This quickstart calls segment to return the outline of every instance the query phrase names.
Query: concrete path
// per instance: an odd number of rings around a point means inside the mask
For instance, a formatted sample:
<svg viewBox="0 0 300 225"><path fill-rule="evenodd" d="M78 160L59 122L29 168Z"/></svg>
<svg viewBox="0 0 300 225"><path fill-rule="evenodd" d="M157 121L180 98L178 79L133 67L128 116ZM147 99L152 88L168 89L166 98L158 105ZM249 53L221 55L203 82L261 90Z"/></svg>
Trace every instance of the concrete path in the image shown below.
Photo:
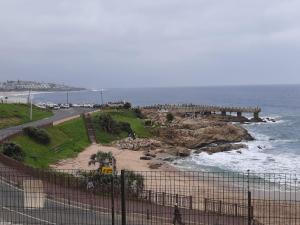
<svg viewBox="0 0 300 225"><path fill-rule="evenodd" d="M16 126L3 129L0 130L0 141L11 135L15 134L21 131L24 127L33 126L42 126L51 123L59 121L67 118L76 116L86 112L90 112L94 110L95 109L85 108L71 108L69 109L62 109L55 111L54 110L54 115L48 118L47 118L40 120Z"/></svg>

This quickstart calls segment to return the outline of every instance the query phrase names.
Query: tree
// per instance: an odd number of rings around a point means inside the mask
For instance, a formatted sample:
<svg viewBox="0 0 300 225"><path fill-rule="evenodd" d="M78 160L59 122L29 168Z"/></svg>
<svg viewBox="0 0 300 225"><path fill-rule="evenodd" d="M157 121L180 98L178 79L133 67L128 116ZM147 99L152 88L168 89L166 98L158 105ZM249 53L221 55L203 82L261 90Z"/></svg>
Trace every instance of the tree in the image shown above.
<svg viewBox="0 0 300 225"><path fill-rule="evenodd" d="M169 122L169 123L173 121L174 119L174 115L172 113L168 113L166 116L167 122Z"/></svg>
<svg viewBox="0 0 300 225"><path fill-rule="evenodd" d="M99 117L99 124L100 126L105 132L110 133L119 133L119 130L117 129L117 125L116 123L111 116L112 115L106 114L101 114Z"/></svg>
<svg viewBox="0 0 300 225"><path fill-rule="evenodd" d="M101 128L102 129L106 132L112 134L119 134L123 131L128 133L129 134L133 134L133 131L130 124L128 122L124 122L120 121L120 122L113 120L113 118L108 114L103 114L99 116L99 124Z"/></svg>
<svg viewBox="0 0 300 225"><path fill-rule="evenodd" d="M98 163L99 165L99 171L101 172L103 167L109 166L109 165L114 159L114 158L111 152L103 152L99 151L95 154L91 155L89 163L89 165L94 165Z"/></svg>
<svg viewBox="0 0 300 225"><path fill-rule="evenodd" d="M130 109L132 107L131 104L132 103L126 102L123 107L125 108L123 109Z"/></svg>

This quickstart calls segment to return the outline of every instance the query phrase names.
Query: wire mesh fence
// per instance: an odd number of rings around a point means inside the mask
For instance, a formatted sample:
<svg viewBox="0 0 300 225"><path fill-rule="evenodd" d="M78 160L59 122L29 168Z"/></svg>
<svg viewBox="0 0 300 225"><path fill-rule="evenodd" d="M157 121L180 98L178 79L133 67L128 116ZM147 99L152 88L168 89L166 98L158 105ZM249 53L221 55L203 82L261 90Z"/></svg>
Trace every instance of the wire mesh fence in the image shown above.
<svg viewBox="0 0 300 225"><path fill-rule="evenodd" d="M300 225L300 186L297 176L288 174L267 174L216 172L184 172L180 171L164 172L135 172L123 171L119 174L109 175L104 175L94 171L86 171L66 170L62 171L40 170L25 167L21 168L0 167L0 224L46 224L77 225L81 224L94 225L99 224L108 225L135 225L168 224L191 225L195 224L204 225Z"/></svg>

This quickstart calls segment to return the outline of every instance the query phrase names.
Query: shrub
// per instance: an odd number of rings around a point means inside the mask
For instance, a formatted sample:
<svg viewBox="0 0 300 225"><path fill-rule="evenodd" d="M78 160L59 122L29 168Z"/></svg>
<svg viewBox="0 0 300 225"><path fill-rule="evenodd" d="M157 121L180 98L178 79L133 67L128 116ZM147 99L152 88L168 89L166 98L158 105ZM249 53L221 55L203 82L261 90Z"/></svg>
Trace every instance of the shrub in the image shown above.
<svg viewBox="0 0 300 225"><path fill-rule="evenodd" d="M174 115L172 113L168 113L166 116L167 122L172 122L174 119Z"/></svg>
<svg viewBox="0 0 300 225"><path fill-rule="evenodd" d="M88 172L82 171L78 174L85 180L93 183L94 187L94 191L100 193L110 193L112 189L111 190L112 178L114 181L114 189L116 190L120 190L121 186L121 176L119 175L107 174L103 174L97 171L90 171ZM138 196L143 193L142 192L144 189L144 177L140 174L138 174L132 171L125 171L125 183L126 193L129 195L134 196Z"/></svg>
<svg viewBox="0 0 300 225"><path fill-rule="evenodd" d="M152 126L152 121L150 120L146 120L145 122L145 126Z"/></svg>
<svg viewBox="0 0 300 225"><path fill-rule="evenodd" d="M13 143L4 143L3 146L3 154L14 159L19 161L23 161L25 157L25 154L20 145Z"/></svg>
<svg viewBox="0 0 300 225"><path fill-rule="evenodd" d="M24 133L29 136L29 137L42 144L49 144L51 140L51 139L48 133L43 129L38 128L34 127L27 127L23 129Z"/></svg>
<svg viewBox="0 0 300 225"><path fill-rule="evenodd" d="M132 103L126 102L123 107L125 109L130 109L132 107L131 104Z"/></svg>
<svg viewBox="0 0 300 225"><path fill-rule="evenodd" d="M130 124L127 122L119 122L118 124L120 128L120 130L128 133L129 134L133 134L133 131Z"/></svg>
<svg viewBox="0 0 300 225"><path fill-rule="evenodd" d="M138 118L143 119L145 118L140 109L138 108L134 108L133 110L135 114Z"/></svg>
<svg viewBox="0 0 300 225"><path fill-rule="evenodd" d="M125 176L127 188L127 192L128 192L133 195L137 195L143 191L144 189L144 177L140 174L136 173L132 171L125 171Z"/></svg>

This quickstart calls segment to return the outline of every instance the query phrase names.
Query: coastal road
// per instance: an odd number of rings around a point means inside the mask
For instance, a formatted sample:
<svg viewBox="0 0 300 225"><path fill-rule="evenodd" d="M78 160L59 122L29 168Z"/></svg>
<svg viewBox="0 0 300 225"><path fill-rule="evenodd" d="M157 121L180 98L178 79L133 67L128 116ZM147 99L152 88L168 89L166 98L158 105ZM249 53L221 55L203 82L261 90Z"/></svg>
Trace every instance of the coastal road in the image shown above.
<svg viewBox="0 0 300 225"><path fill-rule="evenodd" d="M55 122L71 117L79 115L86 112L90 112L94 110L95 109L87 108L71 108L67 109L62 109L55 111L54 110L54 115L48 118L44 118L44 119L16 126L3 129L0 130L0 141L4 139L9 136L19 132L22 131L23 128L30 126L42 126L51 123Z"/></svg>

